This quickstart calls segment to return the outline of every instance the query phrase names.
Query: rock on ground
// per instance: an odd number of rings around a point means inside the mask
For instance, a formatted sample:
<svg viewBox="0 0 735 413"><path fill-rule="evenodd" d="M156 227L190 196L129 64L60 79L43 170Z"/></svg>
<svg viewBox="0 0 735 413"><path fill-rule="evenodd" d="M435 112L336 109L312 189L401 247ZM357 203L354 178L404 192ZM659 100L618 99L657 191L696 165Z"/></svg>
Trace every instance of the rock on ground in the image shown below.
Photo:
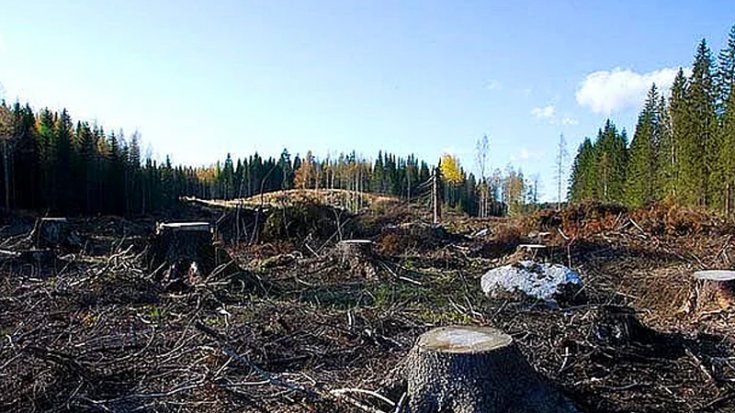
<svg viewBox="0 0 735 413"><path fill-rule="evenodd" d="M521 295L521 297L544 301L548 305L554 306L558 305L560 300L569 301L580 291L583 285L582 279L576 271L559 264L537 263L533 261L528 260L491 269L481 277L481 287L483 292L491 298L498 298Z"/></svg>

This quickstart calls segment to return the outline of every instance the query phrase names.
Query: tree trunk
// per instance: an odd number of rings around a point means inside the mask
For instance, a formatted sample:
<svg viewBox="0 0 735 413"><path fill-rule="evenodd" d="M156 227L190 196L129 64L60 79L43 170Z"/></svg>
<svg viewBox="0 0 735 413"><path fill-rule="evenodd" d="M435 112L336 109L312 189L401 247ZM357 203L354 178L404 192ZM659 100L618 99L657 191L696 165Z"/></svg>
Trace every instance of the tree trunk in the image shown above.
<svg viewBox="0 0 735 413"><path fill-rule="evenodd" d="M436 328L422 335L410 353L405 363L407 386L407 413L568 413L577 412L574 406L558 392L544 382L523 357L510 336L491 328L466 326Z"/></svg>
<svg viewBox="0 0 735 413"><path fill-rule="evenodd" d="M9 169L8 142L7 138L3 139L4 175L5 200L5 207L7 211L10 211L10 180L9 173L10 175Z"/></svg>

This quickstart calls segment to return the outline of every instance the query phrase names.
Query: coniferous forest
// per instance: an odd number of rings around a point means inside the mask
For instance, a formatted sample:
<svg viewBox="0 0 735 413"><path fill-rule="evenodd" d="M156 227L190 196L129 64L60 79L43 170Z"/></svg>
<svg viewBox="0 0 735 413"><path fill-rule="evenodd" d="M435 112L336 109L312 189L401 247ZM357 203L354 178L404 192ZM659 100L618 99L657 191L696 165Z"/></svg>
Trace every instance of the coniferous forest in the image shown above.
<svg viewBox="0 0 735 413"><path fill-rule="evenodd" d="M580 145L572 167L569 191L570 201L593 200L620 203L633 207L639 207L661 201L671 202L686 206L700 207L727 214L732 214L735 197L735 94L733 88L735 81L735 26L729 33L727 44L715 59L705 40L698 44L690 74L680 68L668 95L662 94L655 84L651 86L637 121L632 140L609 119L602 127L594 140L587 138Z"/></svg>
<svg viewBox="0 0 735 413"><path fill-rule="evenodd" d="M2 163L0 178L3 187L2 206L11 209L26 209L65 214L144 214L172 207L183 196L211 199L247 198L256 194L286 189L342 189L393 195L405 200L428 203L432 169L427 162L418 160L415 156L402 157L380 151L374 160L369 160L354 153L342 154L335 158L318 159L309 151L303 156L292 156L285 148L278 158L264 158L257 154L235 159L229 153L224 161L210 166L174 166L168 157L160 163L141 153L140 138L137 132L127 137L123 131L109 132L100 126L73 120L66 110L56 112L45 108L36 113L30 106L17 103L11 106L3 102L0 108L3 120ZM441 195L445 206L475 215L479 212L481 198L485 204L482 215L501 214L506 211L504 200L517 211L532 200L536 187L525 181L522 172L509 167L504 175L497 169L490 178L479 179L464 170L456 157L444 156L439 162Z"/></svg>

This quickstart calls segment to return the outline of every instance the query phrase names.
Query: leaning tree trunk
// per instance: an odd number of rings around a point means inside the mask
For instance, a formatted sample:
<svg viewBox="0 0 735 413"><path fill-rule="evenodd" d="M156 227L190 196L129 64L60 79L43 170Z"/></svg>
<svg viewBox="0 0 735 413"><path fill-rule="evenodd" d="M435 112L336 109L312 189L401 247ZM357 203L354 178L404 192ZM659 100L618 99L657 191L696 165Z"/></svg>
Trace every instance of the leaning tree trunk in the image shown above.
<svg viewBox="0 0 735 413"><path fill-rule="evenodd" d="M407 382L407 413L566 413L578 412L574 406L558 392L544 382L523 357L510 336L491 328L463 326L437 328L422 335L405 361L405 374Z"/></svg>

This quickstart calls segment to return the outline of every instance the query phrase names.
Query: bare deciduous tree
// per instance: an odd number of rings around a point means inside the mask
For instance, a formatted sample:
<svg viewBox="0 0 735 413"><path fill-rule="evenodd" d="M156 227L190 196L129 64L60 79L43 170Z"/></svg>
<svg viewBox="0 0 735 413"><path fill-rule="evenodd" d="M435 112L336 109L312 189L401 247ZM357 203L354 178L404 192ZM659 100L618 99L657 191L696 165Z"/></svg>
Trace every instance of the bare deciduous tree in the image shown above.
<svg viewBox="0 0 735 413"><path fill-rule="evenodd" d="M485 172L486 170L489 152L489 144L487 135L485 135L480 139L477 140L476 147L476 163L480 173L480 194L479 217L487 217L488 190L488 186Z"/></svg>
<svg viewBox="0 0 735 413"><path fill-rule="evenodd" d="M563 187L562 184L565 173L565 169L566 163L568 157L568 153L566 147L566 141L564 135L560 134L558 145L558 150L555 167L556 167L557 195L557 209L561 207Z"/></svg>

